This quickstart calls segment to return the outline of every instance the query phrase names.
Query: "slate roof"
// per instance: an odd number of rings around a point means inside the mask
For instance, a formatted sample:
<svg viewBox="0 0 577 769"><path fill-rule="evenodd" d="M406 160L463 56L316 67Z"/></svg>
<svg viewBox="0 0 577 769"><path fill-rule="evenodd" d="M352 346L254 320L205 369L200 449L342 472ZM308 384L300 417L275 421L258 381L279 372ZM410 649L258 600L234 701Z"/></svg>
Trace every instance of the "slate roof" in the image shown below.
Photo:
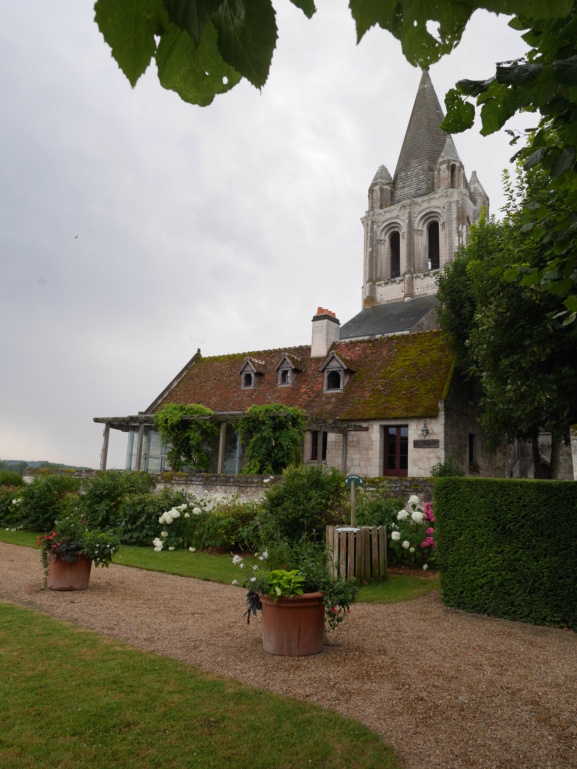
<svg viewBox="0 0 577 769"><path fill-rule="evenodd" d="M351 421L389 418L434 417L438 412L438 403L446 391L452 375L452 357L446 348L437 330L418 334L393 336L352 342L339 341L330 348L354 370L343 390L324 393L324 375L319 371L326 358L310 358L311 347L305 346L211 357L195 357L185 373L155 401L153 413L165 403L200 403L219 413L241 413L254 404L281 403L302 408L311 420ZM291 386L279 386L275 367L283 354L294 355L302 362L302 371L297 372ZM266 373L257 378L254 388L242 389L238 371L246 356L265 362Z"/></svg>
<svg viewBox="0 0 577 769"><path fill-rule="evenodd" d="M409 199L426 195L433 191L435 167L440 156L444 149L449 135L440 128L444 115L430 77L428 71L423 71L421 79L394 176L393 204Z"/></svg>
<svg viewBox="0 0 577 769"><path fill-rule="evenodd" d="M340 332L340 339L356 339L373 336L409 332L430 312L436 308L438 303L435 296L426 296L407 302L403 301L380 304L364 309L341 327Z"/></svg>

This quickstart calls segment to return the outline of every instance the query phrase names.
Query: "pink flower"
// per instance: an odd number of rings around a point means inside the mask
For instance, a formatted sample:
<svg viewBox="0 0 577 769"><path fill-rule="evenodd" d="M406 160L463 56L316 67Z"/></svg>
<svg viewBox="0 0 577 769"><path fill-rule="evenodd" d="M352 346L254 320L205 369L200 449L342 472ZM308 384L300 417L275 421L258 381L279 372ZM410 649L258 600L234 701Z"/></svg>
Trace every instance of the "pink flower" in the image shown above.
<svg viewBox="0 0 577 769"><path fill-rule="evenodd" d="M434 534L435 531L434 528L430 527L426 529L426 533L427 535L431 535Z"/></svg>

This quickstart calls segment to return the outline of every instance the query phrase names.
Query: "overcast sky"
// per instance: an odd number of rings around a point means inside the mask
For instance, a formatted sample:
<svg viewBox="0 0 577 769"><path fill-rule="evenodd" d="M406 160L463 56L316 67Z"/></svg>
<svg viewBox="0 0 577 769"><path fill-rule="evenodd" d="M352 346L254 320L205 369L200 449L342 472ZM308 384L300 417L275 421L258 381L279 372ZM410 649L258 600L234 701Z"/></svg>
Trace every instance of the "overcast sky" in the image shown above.
<svg viewBox="0 0 577 769"><path fill-rule="evenodd" d="M380 163L393 174L421 74L404 60L398 42L383 30L372 30L357 47L353 21L344 0L320 0L312 22L288 2L277 2L279 38L268 83L261 92L244 82L206 108L189 105L159 86L153 66L133 89L117 67L94 22L91 2L30 0L4 4L0 13L0 139L0 458L53 461L98 467L103 426L92 423L93 416L122 416L143 411L199 348L205 356L310 343L311 319L318 305L332 309L343 324L361 309L363 232L360 220L366 209L368 187ZM477 12L456 52L430 70L440 101L457 78L489 78L496 62L520 56L525 48L518 34L507 28L506 18ZM484 138L474 129L454 139L468 176L476 169L497 216L502 203L501 173L513 152L505 135ZM123 467L126 435L112 430L109 466Z"/></svg>

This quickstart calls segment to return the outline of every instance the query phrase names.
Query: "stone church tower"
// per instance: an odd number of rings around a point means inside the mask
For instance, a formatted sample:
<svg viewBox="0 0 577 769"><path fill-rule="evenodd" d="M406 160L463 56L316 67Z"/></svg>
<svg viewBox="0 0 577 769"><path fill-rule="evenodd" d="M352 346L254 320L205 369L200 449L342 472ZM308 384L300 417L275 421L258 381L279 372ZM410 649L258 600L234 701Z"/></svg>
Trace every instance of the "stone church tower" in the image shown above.
<svg viewBox="0 0 577 769"><path fill-rule="evenodd" d="M428 72L424 70L393 178L384 165L380 166L369 188L368 210L362 220L365 232L364 249L363 308L368 309L378 305L435 296L435 272L453 259L454 253L466 242L469 227L478 220L482 207L489 208L489 200L474 171L468 181L452 137L439 128L444 116Z"/></svg>

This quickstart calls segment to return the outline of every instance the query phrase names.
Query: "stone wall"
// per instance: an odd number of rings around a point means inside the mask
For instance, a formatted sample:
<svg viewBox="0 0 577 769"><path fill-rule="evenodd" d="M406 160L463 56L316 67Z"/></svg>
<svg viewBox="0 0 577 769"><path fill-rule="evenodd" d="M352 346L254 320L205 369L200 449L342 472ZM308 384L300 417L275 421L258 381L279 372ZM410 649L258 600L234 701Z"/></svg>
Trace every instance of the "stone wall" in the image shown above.
<svg viewBox="0 0 577 769"><path fill-rule="evenodd" d="M283 480L281 476L222 475L169 473L163 473L155 476L156 490L167 488L184 491L197 497L209 497L214 503L236 496L241 502L258 501L262 499L267 488Z"/></svg>

